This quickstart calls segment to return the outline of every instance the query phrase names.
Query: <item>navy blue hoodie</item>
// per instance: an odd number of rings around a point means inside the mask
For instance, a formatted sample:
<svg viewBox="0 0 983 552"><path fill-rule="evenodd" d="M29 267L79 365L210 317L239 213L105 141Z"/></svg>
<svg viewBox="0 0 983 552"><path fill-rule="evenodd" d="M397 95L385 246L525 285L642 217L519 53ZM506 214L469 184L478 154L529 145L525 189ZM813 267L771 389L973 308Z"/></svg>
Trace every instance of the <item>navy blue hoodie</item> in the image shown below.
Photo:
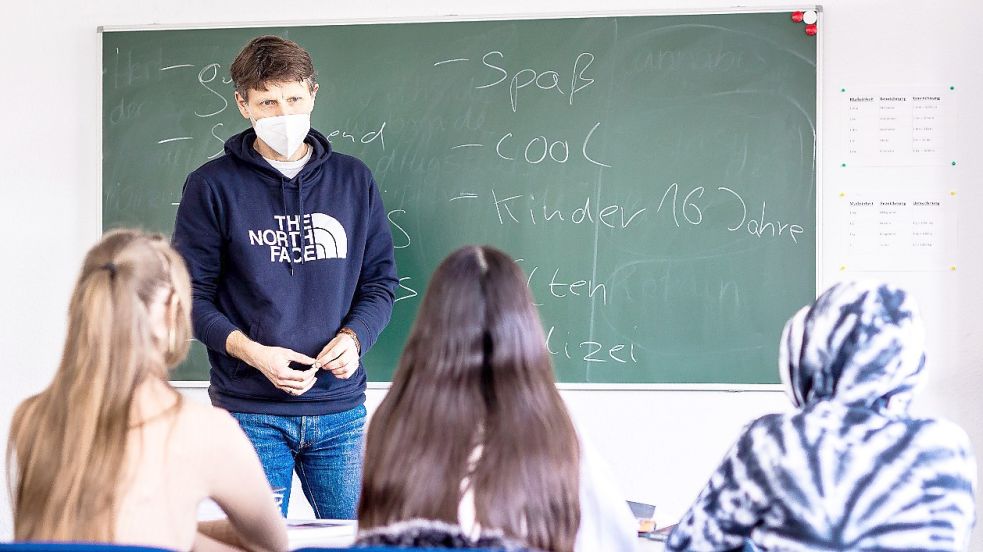
<svg viewBox="0 0 983 552"><path fill-rule="evenodd" d="M195 337L207 346L211 366L209 394L214 405L235 412L293 415L320 415L348 410L364 402L366 375L362 366L346 381L322 370L314 387L299 397L277 389L260 371L225 353L227 336L237 328L259 344L286 347L314 358L342 327L349 327L357 333L363 354L373 345L390 318L398 281L390 229L379 191L368 168L357 159L333 151L326 137L312 129L305 140L313 149L311 158L298 175L290 180L264 160L254 148L255 130L249 129L225 142L225 155L205 164L188 176L176 218L173 243L187 263L193 284L193 324Z"/></svg>

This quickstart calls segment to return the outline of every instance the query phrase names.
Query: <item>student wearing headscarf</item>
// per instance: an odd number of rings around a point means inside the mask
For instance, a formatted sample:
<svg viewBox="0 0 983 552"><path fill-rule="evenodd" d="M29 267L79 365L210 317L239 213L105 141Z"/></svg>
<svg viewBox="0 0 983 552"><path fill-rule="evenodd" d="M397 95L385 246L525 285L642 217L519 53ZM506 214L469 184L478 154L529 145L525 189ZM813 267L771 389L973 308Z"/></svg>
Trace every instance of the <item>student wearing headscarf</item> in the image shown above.
<svg viewBox="0 0 983 552"><path fill-rule="evenodd" d="M782 381L797 410L793 413L768 415L756 420L746 429L669 538L666 550L737 550L748 540L764 550L966 550L975 514L976 467L965 431L944 420L911 417L909 406L925 365L923 325L912 300L903 290L884 284L840 283L822 294L813 305L801 309L786 325L781 339L779 364Z"/></svg>

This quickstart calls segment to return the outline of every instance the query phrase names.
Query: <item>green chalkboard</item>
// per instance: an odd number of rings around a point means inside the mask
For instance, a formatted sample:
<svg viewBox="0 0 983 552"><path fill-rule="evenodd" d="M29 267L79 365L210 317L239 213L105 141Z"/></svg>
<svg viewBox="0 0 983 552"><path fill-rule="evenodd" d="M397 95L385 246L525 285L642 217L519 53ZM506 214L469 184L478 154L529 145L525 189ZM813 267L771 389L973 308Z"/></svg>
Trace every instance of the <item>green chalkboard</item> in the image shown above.
<svg viewBox="0 0 983 552"><path fill-rule="evenodd" d="M776 384L777 341L785 319L816 295L816 41L784 13L728 14L436 22L182 30L116 31L103 33L103 227L139 226L170 233L186 174L221 153L223 141L247 126L235 107L227 68L242 45L258 34L273 33L293 39L312 52L321 82L312 125L330 137L337 150L362 158L377 176L392 226L401 283L391 323L365 361L371 381L389 380L433 268L453 249L467 243L494 243L521 261L541 312L560 382ZM174 380L207 380L207 360L197 342L190 361L174 374Z"/></svg>

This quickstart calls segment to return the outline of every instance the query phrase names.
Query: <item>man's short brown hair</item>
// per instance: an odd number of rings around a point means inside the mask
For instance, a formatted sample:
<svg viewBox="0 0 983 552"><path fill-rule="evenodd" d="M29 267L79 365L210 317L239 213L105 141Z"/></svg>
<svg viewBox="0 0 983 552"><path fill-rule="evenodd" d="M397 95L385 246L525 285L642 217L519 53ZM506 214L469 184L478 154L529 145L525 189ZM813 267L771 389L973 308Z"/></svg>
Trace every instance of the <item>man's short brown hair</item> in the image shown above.
<svg viewBox="0 0 983 552"><path fill-rule="evenodd" d="M245 45L230 67L230 73L235 89L243 99L247 99L248 89L266 90L266 83L304 82L312 91L316 81L316 73L309 53L295 42L273 35L266 35L255 38Z"/></svg>

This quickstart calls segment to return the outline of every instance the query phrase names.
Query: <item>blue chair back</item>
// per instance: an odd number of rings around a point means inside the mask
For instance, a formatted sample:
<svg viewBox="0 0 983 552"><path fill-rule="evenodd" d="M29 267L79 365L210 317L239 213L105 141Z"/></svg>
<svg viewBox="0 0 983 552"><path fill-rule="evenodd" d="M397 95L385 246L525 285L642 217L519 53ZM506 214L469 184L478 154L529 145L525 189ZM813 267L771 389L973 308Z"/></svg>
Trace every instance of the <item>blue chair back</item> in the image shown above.
<svg viewBox="0 0 983 552"><path fill-rule="evenodd" d="M449 548L409 548L397 546L371 546L367 547L339 548L318 548L314 547L306 548L299 548L292 552L351 552L355 551L360 552L392 552L395 550L399 550L403 552L448 552ZM453 550L463 550L466 552L502 552L502 549L488 548L456 548Z"/></svg>
<svg viewBox="0 0 983 552"><path fill-rule="evenodd" d="M0 552L174 552L169 550L160 548L100 543L66 542L15 542L11 543L0 543Z"/></svg>

